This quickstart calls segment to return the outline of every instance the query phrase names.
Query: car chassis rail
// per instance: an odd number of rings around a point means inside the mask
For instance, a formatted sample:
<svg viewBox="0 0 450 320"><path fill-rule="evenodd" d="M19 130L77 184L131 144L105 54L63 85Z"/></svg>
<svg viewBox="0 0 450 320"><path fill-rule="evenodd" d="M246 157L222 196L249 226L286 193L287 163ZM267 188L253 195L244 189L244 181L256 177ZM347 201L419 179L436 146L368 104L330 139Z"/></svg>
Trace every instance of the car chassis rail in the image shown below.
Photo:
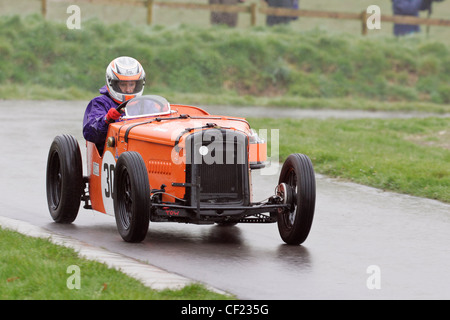
<svg viewBox="0 0 450 320"><path fill-rule="evenodd" d="M268 199L272 202L263 203L258 202L245 206L197 204L196 206L189 206L181 204L167 203L152 203L152 216L155 218L172 218L171 221L177 218L186 219L199 221L206 220L230 221L242 223L270 223L277 222L277 214L279 210L284 210L289 209L290 204L276 203L278 197L275 196ZM263 215L263 213L270 213L270 215ZM256 216L253 218L249 218L252 216Z"/></svg>

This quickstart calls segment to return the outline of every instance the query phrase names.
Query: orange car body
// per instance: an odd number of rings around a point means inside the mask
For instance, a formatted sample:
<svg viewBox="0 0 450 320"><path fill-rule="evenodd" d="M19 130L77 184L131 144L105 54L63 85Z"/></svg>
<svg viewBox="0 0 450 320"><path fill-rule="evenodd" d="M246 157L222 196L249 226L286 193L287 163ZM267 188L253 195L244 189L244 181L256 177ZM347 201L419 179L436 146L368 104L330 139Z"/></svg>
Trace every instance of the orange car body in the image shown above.
<svg viewBox="0 0 450 320"><path fill-rule="evenodd" d="M217 137L223 128L229 133L238 132L244 134L247 140L245 154L247 161L247 171L262 167L267 157L267 149L266 142L261 140L250 141L250 137L254 134L248 122L243 118L212 115L197 107L182 105L172 105L170 114L128 118L109 125L104 152L101 157L94 143L87 142L87 173L89 181L89 193L92 209L110 215L114 215L113 194L113 187L115 163L121 154L128 151L137 151L142 157L147 169L149 183L152 190L160 190L164 184L164 192L161 199L163 203L175 202L175 199L186 199L188 192L186 184L186 174L190 159L187 159L186 140L188 136L201 131L211 130L215 132L209 137ZM168 208L164 210L167 216L179 216L179 210ZM249 178L249 195L251 195L251 183ZM213 174L208 178L213 180L217 178ZM223 182L216 179L215 183L219 184Z"/></svg>

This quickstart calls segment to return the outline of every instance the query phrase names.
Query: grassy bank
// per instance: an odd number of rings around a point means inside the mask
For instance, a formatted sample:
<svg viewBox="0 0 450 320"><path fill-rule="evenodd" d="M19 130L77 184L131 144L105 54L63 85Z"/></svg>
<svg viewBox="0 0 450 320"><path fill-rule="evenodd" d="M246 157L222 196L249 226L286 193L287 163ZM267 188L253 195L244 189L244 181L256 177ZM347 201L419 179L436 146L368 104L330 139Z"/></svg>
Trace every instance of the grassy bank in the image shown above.
<svg viewBox="0 0 450 320"><path fill-rule="evenodd" d="M199 300L230 299L230 297L211 292L201 285L196 284L187 286L180 290L168 290L158 291L150 289L138 281L116 270L109 268L103 264L79 258L76 252L71 249L55 245L44 239L27 237L18 233L0 228L0 300L87 300L169 300L173 299L190 300ZM80 287L70 289L67 285L68 279L70 284L76 284L69 277L74 274L73 271L67 272L69 266L78 266L80 271Z"/></svg>
<svg viewBox="0 0 450 320"><path fill-rule="evenodd" d="M130 55L140 60L148 74L146 93L167 94L198 94L233 97L241 103L251 103L253 99L265 99L267 104L303 105L311 101L322 99L362 99L373 103L399 103L408 102L450 105L450 50L446 44L413 37L398 39L383 37L366 39L358 35L332 34L317 29L303 32L281 27L273 28L257 27L244 30L213 27L207 29L188 26L166 27L139 27L127 24L106 24L93 20L84 22L81 30L69 30L64 23L49 22L36 15L23 18L17 16L5 17L0 23L0 89L1 98L18 97L10 91L27 91L29 87L34 88L35 96L48 96L53 92L57 97L78 98L89 93L96 94L98 88L104 84L104 70L109 61L120 55Z"/></svg>
<svg viewBox="0 0 450 320"><path fill-rule="evenodd" d="M333 177L339 177L377 188L450 202L450 118L409 119L368 119L346 120L339 119L327 120L306 119L302 120L290 119L260 119L256 118L249 121L255 128L279 128L280 146L280 159L284 160L290 153L303 153L308 155L313 162L317 172Z"/></svg>

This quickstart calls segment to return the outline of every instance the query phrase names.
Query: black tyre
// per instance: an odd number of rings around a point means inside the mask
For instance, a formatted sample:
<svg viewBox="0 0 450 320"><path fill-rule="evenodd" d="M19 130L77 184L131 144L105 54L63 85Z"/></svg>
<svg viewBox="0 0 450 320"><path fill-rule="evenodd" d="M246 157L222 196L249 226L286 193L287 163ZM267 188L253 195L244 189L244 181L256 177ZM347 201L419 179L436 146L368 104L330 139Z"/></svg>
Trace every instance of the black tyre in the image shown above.
<svg viewBox="0 0 450 320"><path fill-rule="evenodd" d="M70 135L57 135L53 141L50 148L47 161L46 180L47 201L50 214L55 222L60 223L70 223L74 221L77 216L79 210L83 188L82 163L80 149L76 138Z"/></svg>
<svg viewBox="0 0 450 320"><path fill-rule="evenodd" d="M120 234L123 239L128 242L140 242L144 240L148 231L151 205L150 198L150 189L146 167L144 162L140 154L136 152L125 152L119 158L116 165L114 181L114 208L117 227Z"/></svg>
<svg viewBox="0 0 450 320"><path fill-rule="evenodd" d="M279 210L277 220L280 235L284 242L288 244L297 245L303 243L306 239L310 231L314 215L316 194L315 177L313 166L310 160L306 155L300 154L291 154L284 163L279 178L279 184L285 183L289 189L289 198L290 208L285 210Z"/></svg>

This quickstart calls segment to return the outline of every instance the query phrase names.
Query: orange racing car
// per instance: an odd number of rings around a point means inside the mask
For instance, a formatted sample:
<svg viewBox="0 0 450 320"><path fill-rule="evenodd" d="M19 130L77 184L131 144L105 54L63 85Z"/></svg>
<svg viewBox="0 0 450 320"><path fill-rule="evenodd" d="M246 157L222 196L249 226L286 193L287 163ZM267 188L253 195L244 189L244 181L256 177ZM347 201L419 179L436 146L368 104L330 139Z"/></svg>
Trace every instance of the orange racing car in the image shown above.
<svg viewBox="0 0 450 320"><path fill-rule="evenodd" d="M54 221L60 223L72 223L79 212L80 203L84 202L84 208L115 216L117 227L122 238L128 242L141 242L146 236L150 222L180 222L184 223L232 225L239 223L277 223L281 238L288 244L299 244L305 241L310 231L315 209L315 177L312 164L308 156L301 154L292 154L284 161L274 195L260 202L252 200L252 171L263 168L267 159L267 143L262 141L244 118L211 115L201 108L183 105L172 105L163 97L146 95L129 100L116 107L123 115L119 121L109 125L104 151L101 155L94 143L86 142L87 175L83 175L81 152L76 138L66 134L56 136L51 145L48 156L46 178L47 200L50 213Z"/></svg>

